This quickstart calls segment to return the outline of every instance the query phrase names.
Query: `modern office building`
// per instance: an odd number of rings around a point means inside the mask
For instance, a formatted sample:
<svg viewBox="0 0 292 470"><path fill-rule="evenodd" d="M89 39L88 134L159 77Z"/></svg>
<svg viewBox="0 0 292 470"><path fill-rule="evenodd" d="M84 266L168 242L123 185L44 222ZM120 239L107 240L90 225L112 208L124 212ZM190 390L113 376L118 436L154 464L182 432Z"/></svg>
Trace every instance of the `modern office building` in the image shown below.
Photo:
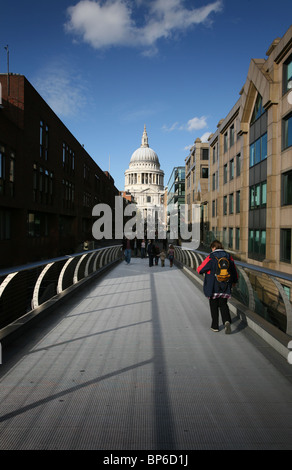
<svg viewBox="0 0 292 470"><path fill-rule="evenodd" d="M202 202L206 205L205 222L209 224L210 230L204 241L208 243L214 237L221 239L226 247L235 253L236 257L243 261L283 272L292 273L292 252L291 243L292 221L292 26L283 37L274 40L266 53L266 59L251 59L246 81L240 92L240 96L226 117L219 122L216 131L209 138L210 151L208 189L202 196Z"/></svg>
<svg viewBox="0 0 292 470"><path fill-rule="evenodd" d="M84 242L93 247L94 241L92 234L92 207L101 202L109 204L114 210L116 197L119 193L111 176L100 168L23 75L1 74L0 148L0 268L7 267L58 256L82 250Z"/></svg>

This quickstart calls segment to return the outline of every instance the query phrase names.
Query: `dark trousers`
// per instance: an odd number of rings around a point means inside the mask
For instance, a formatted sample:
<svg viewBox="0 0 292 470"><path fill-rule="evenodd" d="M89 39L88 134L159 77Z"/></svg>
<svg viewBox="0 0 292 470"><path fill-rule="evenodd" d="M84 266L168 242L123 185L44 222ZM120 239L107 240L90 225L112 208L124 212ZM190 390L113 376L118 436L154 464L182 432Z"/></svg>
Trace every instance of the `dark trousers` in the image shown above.
<svg viewBox="0 0 292 470"><path fill-rule="evenodd" d="M215 329L219 329L219 309L220 311L223 324L227 321L231 323L231 318L229 308L227 303L229 299L221 297L220 297L213 299L209 299L210 308L212 321L211 328Z"/></svg>

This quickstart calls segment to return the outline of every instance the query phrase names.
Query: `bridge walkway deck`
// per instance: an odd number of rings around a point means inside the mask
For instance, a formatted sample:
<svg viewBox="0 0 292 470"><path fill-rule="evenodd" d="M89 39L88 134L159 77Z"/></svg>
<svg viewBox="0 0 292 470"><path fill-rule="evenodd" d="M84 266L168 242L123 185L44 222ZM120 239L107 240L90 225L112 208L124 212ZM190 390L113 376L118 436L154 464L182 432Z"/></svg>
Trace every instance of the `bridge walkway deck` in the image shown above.
<svg viewBox="0 0 292 470"><path fill-rule="evenodd" d="M97 281L60 305L53 315L34 325L29 331L3 351L3 363L0 367L1 405L0 410L0 450L173 450L292 449L292 367L237 318L232 322L232 334L226 335L223 330L216 333L210 330L210 316L208 302L201 291L177 267L159 266L149 267L147 259L132 258L131 265L121 263Z"/></svg>

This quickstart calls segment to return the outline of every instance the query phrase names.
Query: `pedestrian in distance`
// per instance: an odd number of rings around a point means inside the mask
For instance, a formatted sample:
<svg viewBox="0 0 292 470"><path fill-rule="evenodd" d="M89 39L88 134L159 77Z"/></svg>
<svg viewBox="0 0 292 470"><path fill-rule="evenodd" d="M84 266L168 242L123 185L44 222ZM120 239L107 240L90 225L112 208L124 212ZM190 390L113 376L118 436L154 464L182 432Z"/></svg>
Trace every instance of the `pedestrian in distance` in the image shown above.
<svg viewBox="0 0 292 470"><path fill-rule="evenodd" d="M165 262L166 254L164 250L162 250L159 256L160 256L161 264L162 268L163 267L165 266Z"/></svg>
<svg viewBox="0 0 292 470"><path fill-rule="evenodd" d="M220 310L222 321L225 328L225 333L227 334L231 333L231 320L230 311L228 305L228 300L231 296L232 287L238 282L238 275L234 261L231 255L224 250L222 244L219 240L215 240L210 244L211 252L196 270L200 274L205 274L203 288L205 296L209 299L210 310L212 322L211 323L211 330L217 332L219 331L219 310Z"/></svg>
<svg viewBox="0 0 292 470"><path fill-rule="evenodd" d="M143 259L145 256L145 240L143 239L141 243L141 258Z"/></svg>
<svg viewBox="0 0 292 470"><path fill-rule="evenodd" d="M149 242L147 248L148 255L149 259L149 267L152 267L153 265L153 260L155 256L155 246L151 239Z"/></svg>
<svg viewBox="0 0 292 470"><path fill-rule="evenodd" d="M156 244L154 248L155 254L155 264L157 267L159 259L159 254L160 250L158 244Z"/></svg>
<svg viewBox="0 0 292 470"><path fill-rule="evenodd" d="M123 245L125 261L128 264L130 264L131 258L131 242L128 238L124 238Z"/></svg>
<svg viewBox="0 0 292 470"><path fill-rule="evenodd" d="M170 263L170 267L174 266L173 265L174 257L174 251L175 253L174 248L172 244L169 246L168 253L168 258Z"/></svg>

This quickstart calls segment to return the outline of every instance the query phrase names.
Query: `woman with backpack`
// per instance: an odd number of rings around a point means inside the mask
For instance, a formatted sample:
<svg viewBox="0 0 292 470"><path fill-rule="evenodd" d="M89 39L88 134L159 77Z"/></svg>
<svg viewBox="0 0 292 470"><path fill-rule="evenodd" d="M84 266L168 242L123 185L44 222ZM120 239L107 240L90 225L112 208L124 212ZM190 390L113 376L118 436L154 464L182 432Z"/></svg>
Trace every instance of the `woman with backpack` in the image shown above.
<svg viewBox="0 0 292 470"><path fill-rule="evenodd" d="M231 317L227 301L231 296L231 288L238 280L238 276L234 261L230 254L225 251L220 241L215 240L210 244L211 252L197 269L198 274L205 274L203 291L205 295L209 300L210 309L212 321L211 325L211 329L217 333L219 330L219 309L225 329L225 333L229 334L231 331Z"/></svg>

